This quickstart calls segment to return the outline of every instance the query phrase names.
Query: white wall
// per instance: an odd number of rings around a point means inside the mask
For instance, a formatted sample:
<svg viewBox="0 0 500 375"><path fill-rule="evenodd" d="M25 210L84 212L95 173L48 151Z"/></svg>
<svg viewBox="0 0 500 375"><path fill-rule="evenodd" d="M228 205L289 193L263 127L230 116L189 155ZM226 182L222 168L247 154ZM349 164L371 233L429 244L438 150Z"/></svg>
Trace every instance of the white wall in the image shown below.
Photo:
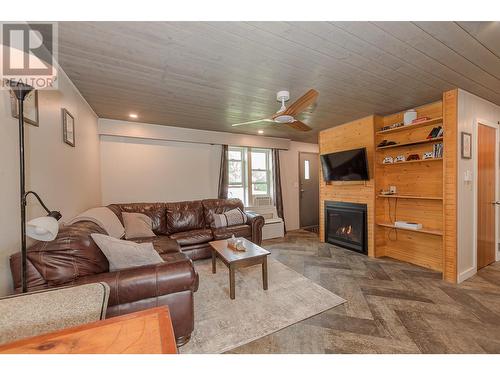
<svg viewBox="0 0 500 375"><path fill-rule="evenodd" d="M193 142L207 142L226 143L232 145L277 148L284 149L280 153L285 221L288 230L299 229L298 158L299 151L310 152L318 152L318 145L274 138L218 132L203 131L105 119L99 119L99 131L101 135L101 149L102 195L103 205L114 202L163 201L178 201L217 197L217 193L220 162L220 146ZM174 139L182 142L170 141Z"/></svg>
<svg viewBox="0 0 500 375"><path fill-rule="evenodd" d="M217 145L198 144L134 138L107 136L101 136L101 163L102 197L103 204L134 202L167 202L213 198L217 198L221 147Z"/></svg>
<svg viewBox="0 0 500 375"><path fill-rule="evenodd" d="M281 173L282 190L284 210L285 222L287 231L299 229L300 225L299 208L299 152L319 153L319 148L318 144L304 143L291 141L289 149L285 151L280 151Z"/></svg>
<svg viewBox="0 0 500 375"><path fill-rule="evenodd" d="M464 181L464 175L467 170L473 172L473 178L477 178L475 147L473 147L473 159L462 159L460 146L458 148L458 225L458 236L457 240L458 244L458 277L459 283L476 273L476 254L474 248L473 227L474 229L474 211L476 203L474 197L473 184ZM473 146L477 141L476 126L478 120L487 121L496 124L500 121L500 107L494 104L465 91L459 89L458 100L458 144L460 145L461 139L461 132L467 132L473 134Z"/></svg>
<svg viewBox="0 0 500 375"><path fill-rule="evenodd" d="M39 91L39 111L40 127L26 125L26 167L27 189L38 192L49 208L60 210L63 215L63 221L90 207L100 205L100 179L99 146L97 130L97 117L67 77L61 70L59 78L59 91ZM8 261L9 255L20 250L20 246L18 132L17 120L11 117L9 91L0 91L0 122L1 126L0 147L0 262L0 296L12 292L11 272ZM61 110L64 106L75 117L76 131L76 147L73 148L62 142L62 133ZM28 219L45 213L31 196L28 206Z"/></svg>

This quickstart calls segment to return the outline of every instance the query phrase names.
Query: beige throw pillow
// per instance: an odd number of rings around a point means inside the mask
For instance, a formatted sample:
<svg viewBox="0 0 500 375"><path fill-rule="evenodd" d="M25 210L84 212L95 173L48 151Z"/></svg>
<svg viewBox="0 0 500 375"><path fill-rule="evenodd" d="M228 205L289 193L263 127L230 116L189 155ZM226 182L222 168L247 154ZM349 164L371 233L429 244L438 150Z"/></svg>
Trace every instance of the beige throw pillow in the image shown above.
<svg viewBox="0 0 500 375"><path fill-rule="evenodd" d="M125 231L125 239L131 239L145 237L151 237L156 236L152 230L152 219L145 214L137 213L131 213L123 212L122 215L124 223Z"/></svg>
<svg viewBox="0 0 500 375"><path fill-rule="evenodd" d="M109 271L114 271L148 265L162 263L163 260L154 248L152 243L143 243L139 244L134 242L117 239L112 237L96 233L93 233L91 237L107 258L109 263Z"/></svg>

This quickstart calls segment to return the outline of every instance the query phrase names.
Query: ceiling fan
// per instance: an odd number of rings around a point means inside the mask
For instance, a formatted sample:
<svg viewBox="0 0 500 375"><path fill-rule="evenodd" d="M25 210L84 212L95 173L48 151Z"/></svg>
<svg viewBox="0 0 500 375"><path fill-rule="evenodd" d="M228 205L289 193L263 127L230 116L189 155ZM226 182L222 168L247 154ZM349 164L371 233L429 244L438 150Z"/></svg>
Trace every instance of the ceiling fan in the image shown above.
<svg viewBox="0 0 500 375"><path fill-rule="evenodd" d="M285 124L296 130L303 131L309 131L313 129L295 118L299 114L301 113L315 101L319 94L319 92L313 89L311 89L298 99L287 108L284 103L289 100L290 96L289 91L279 91L277 94L277 101L281 102L281 108L274 114L268 118L240 123L234 124L231 126L239 126L259 123L262 122L268 122L280 124Z"/></svg>

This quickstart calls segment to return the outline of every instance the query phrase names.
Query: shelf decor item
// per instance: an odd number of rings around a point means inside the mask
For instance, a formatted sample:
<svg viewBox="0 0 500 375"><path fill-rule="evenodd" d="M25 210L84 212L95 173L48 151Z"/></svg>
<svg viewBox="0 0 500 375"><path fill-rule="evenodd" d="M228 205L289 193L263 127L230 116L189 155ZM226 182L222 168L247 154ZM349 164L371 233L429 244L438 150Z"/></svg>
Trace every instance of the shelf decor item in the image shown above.
<svg viewBox="0 0 500 375"><path fill-rule="evenodd" d="M461 155L462 159L472 159L472 134L470 133L465 132L461 132Z"/></svg>
<svg viewBox="0 0 500 375"><path fill-rule="evenodd" d="M412 124L412 121L416 119L417 119L417 111L414 109L410 109L404 113L404 125L408 125Z"/></svg>
<svg viewBox="0 0 500 375"><path fill-rule="evenodd" d="M418 154L411 154L407 157L407 161L418 160L420 160L420 158Z"/></svg>
<svg viewBox="0 0 500 375"><path fill-rule="evenodd" d="M392 164L394 161L392 157L390 156L388 156L383 159L383 164Z"/></svg>
<svg viewBox="0 0 500 375"><path fill-rule="evenodd" d="M75 127L74 118L69 112L67 109L63 108L62 111L63 133L63 138L64 142L73 147L75 147Z"/></svg>
<svg viewBox="0 0 500 375"><path fill-rule="evenodd" d="M403 228L415 230L418 230L422 229L422 224L420 223L411 222L403 221L395 221L394 226L397 228Z"/></svg>
<svg viewBox="0 0 500 375"><path fill-rule="evenodd" d="M411 123L413 125L421 123L427 122L432 119L431 118L426 116L422 116L424 117L419 117L413 120Z"/></svg>

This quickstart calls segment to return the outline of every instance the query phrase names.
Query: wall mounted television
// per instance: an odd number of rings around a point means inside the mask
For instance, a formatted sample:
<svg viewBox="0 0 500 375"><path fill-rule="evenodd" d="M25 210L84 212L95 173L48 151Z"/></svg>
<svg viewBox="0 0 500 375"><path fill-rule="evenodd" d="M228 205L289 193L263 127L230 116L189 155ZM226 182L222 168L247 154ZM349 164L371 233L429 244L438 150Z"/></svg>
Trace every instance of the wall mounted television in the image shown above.
<svg viewBox="0 0 500 375"><path fill-rule="evenodd" d="M325 181L364 181L369 180L369 175L366 148L358 148L360 149L355 149L321 155L321 160L323 175Z"/></svg>

